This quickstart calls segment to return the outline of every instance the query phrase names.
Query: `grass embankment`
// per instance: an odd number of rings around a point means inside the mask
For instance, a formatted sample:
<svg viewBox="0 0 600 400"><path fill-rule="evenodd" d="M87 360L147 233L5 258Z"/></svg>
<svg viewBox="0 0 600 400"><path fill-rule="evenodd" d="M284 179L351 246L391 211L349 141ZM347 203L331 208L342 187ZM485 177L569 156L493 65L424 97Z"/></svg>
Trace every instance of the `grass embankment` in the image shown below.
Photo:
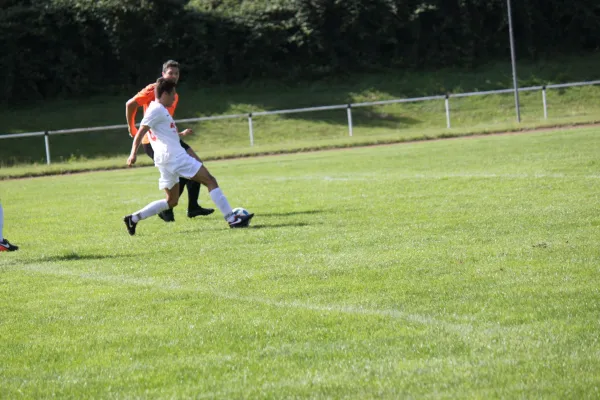
<svg viewBox="0 0 600 400"><path fill-rule="evenodd" d="M263 154L272 154L324 148L344 147L496 132L590 123L600 121L600 87L583 87L548 91L549 118L544 120L541 92L521 93L522 123L516 123L513 94L451 99L451 129L446 129L444 101L437 101L359 108L353 110L353 137L349 137L346 110L254 117L254 146L250 147L248 123L246 118L189 124L180 124L180 128L193 127L197 133L187 140L205 160ZM246 85L200 88L180 87L181 100L176 119L315 106L508 88L512 85L510 64L504 63L485 66L472 71L452 70L412 72L398 71L354 76L307 83L287 84L276 82L263 82ZM42 137L0 140L1 178L61 173L71 171L122 168L131 142L125 130L92 133L75 133L50 137L52 165L46 167L44 141ZM6 133L124 124L124 103L133 92L126 95L55 101L40 106L0 111L0 123ZM519 67L520 87L526 86L597 79L598 55L532 64L521 63ZM151 165L145 156L139 159L144 164Z"/></svg>

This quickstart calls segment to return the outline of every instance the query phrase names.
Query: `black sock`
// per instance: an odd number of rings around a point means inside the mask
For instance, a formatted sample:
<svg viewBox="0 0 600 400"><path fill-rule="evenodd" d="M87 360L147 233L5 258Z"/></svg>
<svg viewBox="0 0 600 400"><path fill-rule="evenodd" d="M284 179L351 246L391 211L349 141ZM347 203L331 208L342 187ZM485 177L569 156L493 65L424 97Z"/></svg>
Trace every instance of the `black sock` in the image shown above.
<svg viewBox="0 0 600 400"><path fill-rule="evenodd" d="M188 179L181 177L179 179L179 197L182 194L186 186L186 185L189 181Z"/></svg>
<svg viewBox="0 0 600 400"><path fill-rule="evenodd" d="M200 184L192 180L188 180L187 184L188 196L188 209L197 208L201 207L198 203L198 199L200 191Z"/></svg>

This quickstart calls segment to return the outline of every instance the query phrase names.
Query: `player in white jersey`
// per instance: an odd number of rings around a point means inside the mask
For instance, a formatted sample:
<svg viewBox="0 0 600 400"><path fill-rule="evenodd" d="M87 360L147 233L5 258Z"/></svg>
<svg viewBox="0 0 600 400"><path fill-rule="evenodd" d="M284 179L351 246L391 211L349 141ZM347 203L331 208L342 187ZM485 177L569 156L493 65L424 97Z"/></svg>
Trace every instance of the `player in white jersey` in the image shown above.
<svg viewBox="0 0 600 400"><path fill-rule="evenodd" d="M145 134L149 133L150 143L154 152L154 158L155 166L160 170L159 189L165 190L167 200L157 200L138 211L123 218L124 222L130 235L134 235L139 221L157 214L164 210L177 206L179 197L179 177L191 179L208 187L210 197L222 213L231 228L248 227L250 219L255 215L241 216L234 214L227 199L220 189L216 180L201 162L190 156L180 144L179 134L174 121L167 109L174 102L176 93L176 83L162 78L157 79L156 92L156 100L151 103L146 111L132 145L131 153L127 161L128 166L132 166L136 160L137 150Z"/></svg>
<svg viewBox="0 0 600 400"><path fill-rule="evenodd" d="M2 205L0 203L0 252L7 251L14 251L18 250L19 247L11 244L7 240L3 238L3 224L4 218Z"/></svg>

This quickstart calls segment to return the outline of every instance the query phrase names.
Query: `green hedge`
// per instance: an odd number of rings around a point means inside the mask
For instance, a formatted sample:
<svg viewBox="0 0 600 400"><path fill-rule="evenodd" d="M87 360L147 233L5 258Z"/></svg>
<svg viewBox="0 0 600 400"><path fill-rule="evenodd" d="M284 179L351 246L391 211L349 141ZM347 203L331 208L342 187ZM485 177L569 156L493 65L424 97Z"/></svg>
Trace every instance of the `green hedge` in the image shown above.
<svg viewBox="0 0 600 400"><path fill-rule="evenodd" d="M185 78L193 82L229 83L265 77L288 79L337 74L376 68L409 68L453 66L474 66L508 55L508 32L505 0L395 0L287 0L265 1L224 0L0 0L0 67L3 72L2 91L4 103L31 101L64 95L83 94L144 84L159 73L159 66L166 58L176 58L185 64ZM568 5L563 0L513 0L518 55L533 58L549 52L571 52L596 50L600 44L600 5L591 0L571 0Z"/></svg>

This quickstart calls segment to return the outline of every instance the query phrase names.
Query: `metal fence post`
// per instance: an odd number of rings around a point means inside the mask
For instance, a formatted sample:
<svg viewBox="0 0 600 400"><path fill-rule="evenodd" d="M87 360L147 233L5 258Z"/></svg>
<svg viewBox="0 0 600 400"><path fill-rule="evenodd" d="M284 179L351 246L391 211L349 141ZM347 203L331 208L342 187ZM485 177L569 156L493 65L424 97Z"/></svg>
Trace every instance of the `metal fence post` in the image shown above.
<svg viewBox="0 0 600 400"><path fill-rule="evenodd" d="M353 135L353 128L352 117L351 104L348 104L347 107L347 116L348 120L349 136L352 137Z"/></svg>
<svg viewBox="0 0 600 400"><path fill-rule="evenodd" d="M544 119L546 119L548 118L547 109L547 104L546 91L546 87L545 84L542 88L543 109L544 113Z"/></svg>
<svg viewBox="0 0 600 400"><path fill-rule="evenodd" d="M517 122L520 123L521 121L520 105L518 83L516 65L514 38L512 17L511 4L511 0L507 0L507 6L509 29L509 35L510 47L512 70L514 91L515 103L517 118Z"/></svg>
<svg viewBox="0 0 600 400"><path fill-rule="evenodd" d="M253 130L252 113L249 113L248 116L249 130L250 142L250 146L253 146L254 143Z"/></svg>
<svg viewBox="0 0 600 400"><path fill-rule="evenodd" d="M49 133L50 132L46 131L44 133L45 144L46 156L47 161L47 165L50 165L51 163L50 153L49 140Z"/></svg>
<svg viewBox="0 0 600 400"><path fill-rule="evenodd" d="M451 128L450 115L449 96L450 95L446 94L445 101L446 119L447 124L447 128L449 129Z"/></svg>

